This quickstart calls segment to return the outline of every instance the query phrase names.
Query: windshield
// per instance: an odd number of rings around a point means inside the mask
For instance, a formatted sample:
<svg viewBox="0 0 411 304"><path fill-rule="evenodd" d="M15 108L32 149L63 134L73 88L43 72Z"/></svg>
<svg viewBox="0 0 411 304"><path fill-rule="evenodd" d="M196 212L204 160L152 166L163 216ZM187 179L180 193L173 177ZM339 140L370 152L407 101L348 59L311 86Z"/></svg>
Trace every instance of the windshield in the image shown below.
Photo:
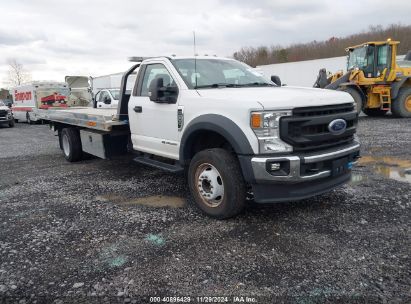
<svg viewBox="0 0 411 304"><path fill-rule="evenodd" d="M116 89L117 90L109 90L114 100L119 100L120 90Z"/></svg>
<svg viewBox="0 0 411 304"><path fill-rule="evenodd" d="M178 71L187 85L191 89L197 89L223 87L236 87L259 86L274 86L274 84L266 79L262 75L243 63L234 60L214 59L176 59L171 61Z"/></svg>
<svg viewBox="0 0 411 304"><path fill-rule="evenodd" d="M348 62L347 70L352 70L352 69L357 67L361 69L362 68L367 66L368 65L367 60L367 46L362 47L351 50L350 51L349 55Z"/></svg>

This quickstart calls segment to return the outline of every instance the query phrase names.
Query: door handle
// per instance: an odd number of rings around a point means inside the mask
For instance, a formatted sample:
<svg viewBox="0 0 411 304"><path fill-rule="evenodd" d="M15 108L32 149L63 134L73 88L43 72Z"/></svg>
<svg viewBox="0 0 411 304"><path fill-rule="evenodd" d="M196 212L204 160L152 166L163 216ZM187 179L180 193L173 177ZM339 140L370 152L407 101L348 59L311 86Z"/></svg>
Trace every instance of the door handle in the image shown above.
<svg viewBox="0 0 411 304"><path fill-rule="evenodd" d="M134 109L135 112L138 113L142 113L142 106L135 106Z"/></svg>

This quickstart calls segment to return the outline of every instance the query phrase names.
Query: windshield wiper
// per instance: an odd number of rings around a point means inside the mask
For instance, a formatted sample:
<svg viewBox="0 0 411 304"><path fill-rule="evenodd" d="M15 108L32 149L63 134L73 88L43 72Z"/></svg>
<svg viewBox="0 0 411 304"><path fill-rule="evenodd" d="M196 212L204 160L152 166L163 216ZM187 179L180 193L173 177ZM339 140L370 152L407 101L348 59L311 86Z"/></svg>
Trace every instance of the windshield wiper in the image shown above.
<svg viewBox="0 0 411 304"><path fill-rule="evenodd" d="M250 83L235 85L239 87L245 86L243 87L256 86L274 86L273 84L261 82L252 82L254 83Z"/></svg>
<svg viewBox="0 0 411 304"><path fill-rule="evenodd" d="M205 88L211 88L228 87L232 87L236 86L234 84L226 83L217 83L213 84L203 85L195 86L194 89Z"/></svg>

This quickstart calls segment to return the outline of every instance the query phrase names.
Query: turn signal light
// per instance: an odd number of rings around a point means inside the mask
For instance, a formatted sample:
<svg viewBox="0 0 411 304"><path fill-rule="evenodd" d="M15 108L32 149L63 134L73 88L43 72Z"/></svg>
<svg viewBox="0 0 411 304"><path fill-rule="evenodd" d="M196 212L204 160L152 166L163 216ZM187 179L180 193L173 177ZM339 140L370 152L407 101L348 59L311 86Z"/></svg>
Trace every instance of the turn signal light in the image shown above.
<svg viewBox="0 0 411 304"><path fill-rule="evenodd" d="M252 128L260 128L261 126L261 114L259 113L252 113L251 116L251 124Z"/></svg>

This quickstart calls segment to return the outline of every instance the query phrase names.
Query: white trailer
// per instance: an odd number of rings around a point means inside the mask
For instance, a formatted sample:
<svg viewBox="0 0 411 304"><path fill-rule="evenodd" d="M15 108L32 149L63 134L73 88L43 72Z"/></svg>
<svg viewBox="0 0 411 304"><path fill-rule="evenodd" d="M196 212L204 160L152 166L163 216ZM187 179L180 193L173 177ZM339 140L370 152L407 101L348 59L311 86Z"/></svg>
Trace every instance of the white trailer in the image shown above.
<svg viewBox="0 0 411 304"><path fill-rule="evenodd" d="M70 91L67 83L63 82L43 81L34 81L15 87L12 92L13 100L14 103L12 109L16 121L32 123L41 119L37 110L40 109L46 110L50 108L66 108L70 105L68 102L68 98Z"/></svg>

